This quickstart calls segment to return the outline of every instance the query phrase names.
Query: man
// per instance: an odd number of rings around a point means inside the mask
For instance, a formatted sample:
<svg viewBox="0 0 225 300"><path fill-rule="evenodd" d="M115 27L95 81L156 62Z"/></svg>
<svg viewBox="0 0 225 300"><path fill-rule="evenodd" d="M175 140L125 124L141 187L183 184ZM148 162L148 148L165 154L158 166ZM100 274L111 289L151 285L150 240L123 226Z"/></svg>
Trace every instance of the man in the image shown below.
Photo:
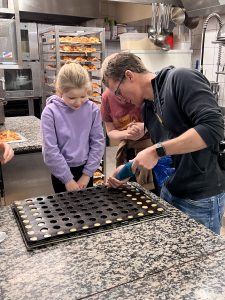
<svg viewBox="0 0 225 300"><path fill-rule="evenodd" d="M125 103L129 102L137 106L144 106L143 112L145 125L149 132L154 145L138 153L133 162L133 171L138 167L144 167L151 169L156 165L160 157L167 155L172 155L175 169L175 173L166 181L161 191L161 197L213 231L219 234L223 215L225 200L225 172L220 167L218 161L219 142L224 138L224 124L222 115L214 96L210 89L208 80L198 71L181 68L177 69L171 66L163 69L157 75L147 70L140 59L133 54L124 52L115 55L105 63L103 71L103 83L113 92L121 97ZM108 181L111 186L118 186L122 183L111 176Z"/></svg>

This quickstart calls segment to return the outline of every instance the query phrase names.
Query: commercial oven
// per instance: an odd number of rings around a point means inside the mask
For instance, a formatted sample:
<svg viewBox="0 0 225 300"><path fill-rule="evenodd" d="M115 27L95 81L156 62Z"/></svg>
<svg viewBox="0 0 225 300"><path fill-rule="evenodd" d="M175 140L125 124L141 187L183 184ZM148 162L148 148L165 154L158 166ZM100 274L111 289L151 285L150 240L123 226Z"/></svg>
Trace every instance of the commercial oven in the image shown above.
<svg viewBox="0 0 225 300"><path fill-rule="evenodd" d="M4 78L5 82L4 89L5 87L5 100L8 102L5 106L5 112L6 116L27 115L35 115L34 105L40 104L40 98L41 94L40 87L40 65L39 61L33 61L31 62L23 62L21 67L19 69L12 66L5 69L0 69L0 78ZM35 102L34 99L38 99Z"/></svg>

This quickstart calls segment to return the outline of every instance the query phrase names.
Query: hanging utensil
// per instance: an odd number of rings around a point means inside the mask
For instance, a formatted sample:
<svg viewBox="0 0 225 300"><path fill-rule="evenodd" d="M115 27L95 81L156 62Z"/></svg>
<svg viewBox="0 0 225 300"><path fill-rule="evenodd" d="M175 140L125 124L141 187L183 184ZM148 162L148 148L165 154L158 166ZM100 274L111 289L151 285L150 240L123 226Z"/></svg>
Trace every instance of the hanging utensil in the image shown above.
<svg viewBox="0 0 225 300"><path fill-rule="evenodd" d="M154 37L156 33L156 13L157 3L152 3L151 8L152 8L152 12L151 25L148 30L149 36L150 38L154 38Z"/></svg>
<svg viewBox="0 0 225 300"><path fill-rule="evenodd" d="M192 29L196 28L198 26L200 18L198 17L188 17L188 16L185 11L185 17L184 24L187 28Z"/></svg>
<svg viewBox="0 0 225 300"><path fill-rule="evenodd" d="M185 13L184 9L178 7L174 7L173 9L172 7L171 14L171 19L176 25L180 25L184 23L185 17Z"/></svg>

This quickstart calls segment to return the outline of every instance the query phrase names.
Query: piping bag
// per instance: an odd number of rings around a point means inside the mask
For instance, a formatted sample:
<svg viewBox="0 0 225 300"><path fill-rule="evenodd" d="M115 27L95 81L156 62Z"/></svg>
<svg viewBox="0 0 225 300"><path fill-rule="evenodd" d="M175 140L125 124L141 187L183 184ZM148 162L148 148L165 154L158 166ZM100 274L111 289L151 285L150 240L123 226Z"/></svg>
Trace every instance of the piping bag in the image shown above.
<svg viewBox="0 0 225 300"><path fill-rule="evenodd" d="M115 178L119 180L123 180L127 178L132 177L134 175L135 175L132 170L132 164L133 162L131 161L129 162L127 162L124 166L115 176Z"/></svg>

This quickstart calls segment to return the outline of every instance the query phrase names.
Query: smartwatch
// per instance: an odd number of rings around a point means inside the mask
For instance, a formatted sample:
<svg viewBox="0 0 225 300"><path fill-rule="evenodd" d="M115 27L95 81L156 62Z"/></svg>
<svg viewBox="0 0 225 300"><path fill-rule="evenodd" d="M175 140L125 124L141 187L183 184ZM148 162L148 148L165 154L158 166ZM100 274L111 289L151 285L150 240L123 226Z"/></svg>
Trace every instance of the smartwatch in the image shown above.
<svg viewBox="0 0 225 300"><path fill-rule="evenodd" d="M156 144L156 152L157 154L160 158L167 155L164 147L161 142L160 142Z"/></svg>

